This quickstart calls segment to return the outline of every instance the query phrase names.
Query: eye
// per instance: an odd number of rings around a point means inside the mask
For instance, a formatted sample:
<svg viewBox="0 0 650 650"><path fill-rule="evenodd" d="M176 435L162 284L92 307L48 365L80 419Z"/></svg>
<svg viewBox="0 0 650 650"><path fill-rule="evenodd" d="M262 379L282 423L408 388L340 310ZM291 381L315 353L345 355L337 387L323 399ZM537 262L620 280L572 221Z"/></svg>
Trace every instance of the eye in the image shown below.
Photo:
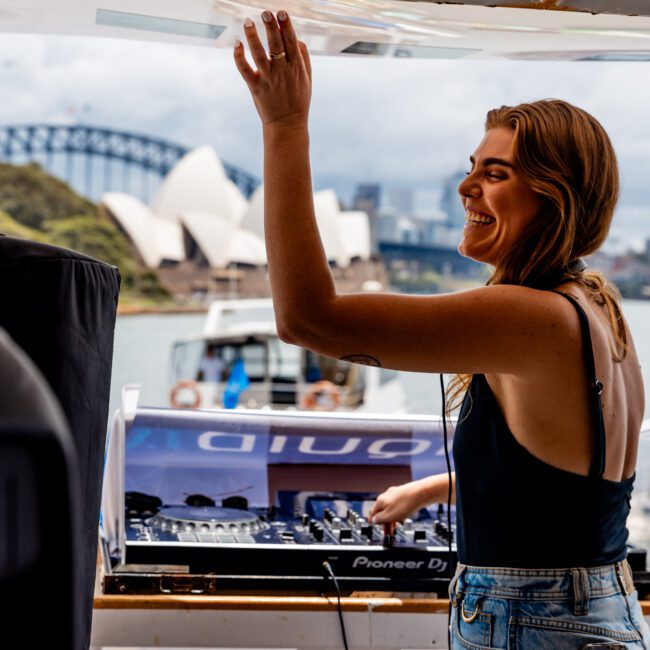
<svg viewBox="0 0 650 650"><path fill-rule="evenodd" d="M503 174L495 172L487 172L486 175L488 178L501 180L506 178Z"/></svg>

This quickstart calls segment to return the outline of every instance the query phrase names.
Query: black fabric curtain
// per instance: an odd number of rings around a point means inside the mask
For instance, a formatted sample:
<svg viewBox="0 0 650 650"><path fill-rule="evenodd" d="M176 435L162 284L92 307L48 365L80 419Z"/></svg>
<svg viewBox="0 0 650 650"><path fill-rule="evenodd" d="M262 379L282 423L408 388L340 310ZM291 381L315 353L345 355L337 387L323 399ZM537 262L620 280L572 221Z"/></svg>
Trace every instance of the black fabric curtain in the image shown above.
<svg viewBox="0 0 650 650"><path fill-rule="evenodd" d="M33 361L50 385L66 416L76 449L81 497L78 504L81 526L80 553L81 592L80 597L80 648L87 648L90 641L104 450L107 427L114 333L120 278L117 268L76 252L40 243L0 236L0 324ZM41 588L51 590L56 588L44 574ZM51 503L52 509L66 505Z"/></svg>

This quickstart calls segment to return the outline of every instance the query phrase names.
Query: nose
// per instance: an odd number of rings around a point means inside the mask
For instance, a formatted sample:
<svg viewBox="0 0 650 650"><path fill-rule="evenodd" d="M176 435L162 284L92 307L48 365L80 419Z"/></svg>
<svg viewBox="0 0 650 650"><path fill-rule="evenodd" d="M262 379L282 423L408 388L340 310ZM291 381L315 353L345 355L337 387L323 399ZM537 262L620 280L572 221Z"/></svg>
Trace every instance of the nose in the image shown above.
<svg viewBox="0 0 650 650"><path fill-rule="evenodd" d="M474 181L474 173L470 172L460 183L458 187L458 193L464 198L476 198L480 192L480 187L478 183Z"/></svg>

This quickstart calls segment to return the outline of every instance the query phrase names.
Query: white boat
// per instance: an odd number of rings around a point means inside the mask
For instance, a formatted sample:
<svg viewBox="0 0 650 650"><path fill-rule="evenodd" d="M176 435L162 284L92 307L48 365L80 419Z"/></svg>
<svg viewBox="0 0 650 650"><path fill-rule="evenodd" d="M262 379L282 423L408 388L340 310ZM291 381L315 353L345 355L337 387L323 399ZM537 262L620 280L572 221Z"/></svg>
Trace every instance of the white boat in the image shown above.
<svg viewBox="0 0 650 650"><path fill-rule="evenodd" d="M238 407L243 408L302 409L324 411L407 412L407 398L396 371L350 363L330 358L282 341L277 334L271 299L216 300L210 306L202 332L176 341L172 347L169 392L170 405L175 407L208 408Z"/></svg>

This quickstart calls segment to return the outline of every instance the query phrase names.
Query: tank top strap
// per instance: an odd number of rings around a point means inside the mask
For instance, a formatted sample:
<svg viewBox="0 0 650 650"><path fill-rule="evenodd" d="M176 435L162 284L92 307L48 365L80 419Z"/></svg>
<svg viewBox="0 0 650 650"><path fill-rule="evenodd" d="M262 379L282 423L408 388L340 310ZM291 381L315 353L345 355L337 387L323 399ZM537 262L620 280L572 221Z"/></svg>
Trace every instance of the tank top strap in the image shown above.
<svg viewBox="0 0 650 650"><path fill-rule="evenodd" d="M583 355L587 370L591 388L590 395L590 406L595 427L594 438L594 452L589 471L589 477L602 478L605 470L606 458L606 439L601 396L603 388L602 382L597 378L589 322L585 312L578 302L572 295L558 291L550 290L567 299L575 308L579 318L582 336Z"/></svg>

